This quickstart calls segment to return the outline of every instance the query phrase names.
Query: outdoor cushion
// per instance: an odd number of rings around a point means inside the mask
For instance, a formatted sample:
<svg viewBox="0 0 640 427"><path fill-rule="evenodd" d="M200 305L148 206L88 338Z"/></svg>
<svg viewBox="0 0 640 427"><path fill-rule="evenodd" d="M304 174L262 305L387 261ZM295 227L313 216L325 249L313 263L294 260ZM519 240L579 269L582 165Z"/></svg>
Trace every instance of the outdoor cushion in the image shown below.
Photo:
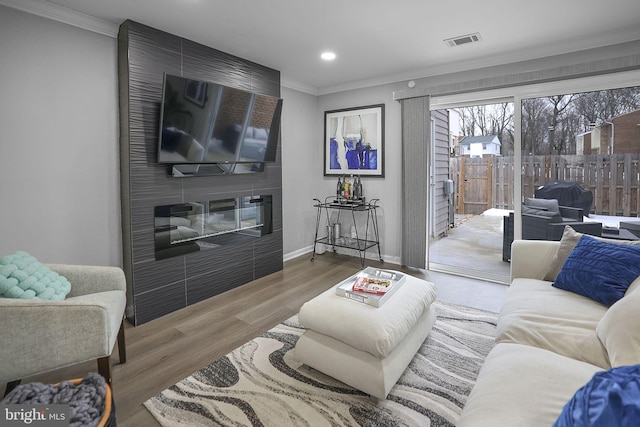
<svg viewBox="0 0 640 427"><path fill-rule="evenodd" d="M530 208L541 210L545 210L550 212L559 213L559 202L555 199L546 199L526 198L524 205Z"/></svg>
<svg viewBox="0 0 640 427"><path fill-rule="evenodd" d="M555 218L559 222L562 218L559 212L547 210L529 206L523 205L522 208L522 215L532 215L543 216L547 218Z"/></svg>
<svg viewBox="0 0 640 427"><path fill-rule="evenodd" d="M621 245L600 241L590 236L581 236L578 243L565 262L553 285L557 288L571 291L590 298L609 307L618 300L623 297L628 287L640 274L640 247L627 245Z"/></svg>

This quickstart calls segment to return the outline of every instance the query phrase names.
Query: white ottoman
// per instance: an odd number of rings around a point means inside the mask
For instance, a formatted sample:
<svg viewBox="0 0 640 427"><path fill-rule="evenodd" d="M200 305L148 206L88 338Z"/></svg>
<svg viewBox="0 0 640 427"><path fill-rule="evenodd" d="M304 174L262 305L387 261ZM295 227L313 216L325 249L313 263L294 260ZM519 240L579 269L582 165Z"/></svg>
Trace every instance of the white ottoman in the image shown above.
<svg viewBox="0 0 640 427"><path fill-rule="evenodd" d="M405 282L381 307L377 308L335 294L335 286L303 305L299 314L299 321L307 330L298 340L295 349L295 357L306 365L335 378L378 399L385 399L428 335L435 321L436 315L431 303L436 299L437 289L432 283L407 275Z"/></svg>

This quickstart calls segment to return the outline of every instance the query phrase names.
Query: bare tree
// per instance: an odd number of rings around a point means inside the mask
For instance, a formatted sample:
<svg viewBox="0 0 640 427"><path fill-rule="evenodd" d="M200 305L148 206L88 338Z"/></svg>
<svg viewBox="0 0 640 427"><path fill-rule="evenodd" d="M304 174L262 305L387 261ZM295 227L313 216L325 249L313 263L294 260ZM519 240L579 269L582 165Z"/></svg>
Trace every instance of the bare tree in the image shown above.
<svg viewBox="0 0 640 427"><path fill-rule="evenodd" d="M582 126L584 131L588 130L590 125L605 122L610 120L614 117L636 110L640 108L640 87L631 87L612 90L590 92L578 94L574 103L575 108L582 118Z"/></svg>
<svg viewBox="0 0 640 427"><path fill-rule="evenodd" d="M568 112L573 107L572 102L576 95L572 94L570 95L558 95L549 97L548 99L551 104L552 108L551 122L548 128L549 132L549 153L554 151L558 154L563 154L564 150L567 145L567 138L571 137L568 133L568 123L566 119Z"/></svg>
<svg viewBox="0 0 640 427"><path fill-rule="evenodd" d="M522 129L521 133L523 152L524 155L530 155L545 154L543 151L544 142L546 139L549 122L549 105L545 98L532 98L522 100Z"/></svg>
<svg viewBox="0 0 640 427"><path fill-rule="evenodd" d="M491 117L491 129L490 134L494 134L497 135L501 143L501 153L503 156L513 154L514 137L513 126L513 103L494 104L494 113Z"/></svg>
<svg viewBox="0 0 640 427"><path fill-rule="evenodd" d="M490 104L475 106L463 107L459 109L461 123L460 124L464 136L481 136L496 135L500 141L501 145L501 154L505 155L513 153L513 103L503 103L499 104Z"/></svg>
<svg viewBox="0 0 640 427"><path fill-rule="evenodd" d="M524 155L569 154L574 154L576 149L575 145L576 135L590 130L594 123L602 123L622 114L640 109L640 87L634 87L574 94L566 94L540 98L522 99L522 146ZM501 154L510 155L513 151L513 103L501 103L459 108L461 130L464 136L497 135L501 143Z"/></svg>

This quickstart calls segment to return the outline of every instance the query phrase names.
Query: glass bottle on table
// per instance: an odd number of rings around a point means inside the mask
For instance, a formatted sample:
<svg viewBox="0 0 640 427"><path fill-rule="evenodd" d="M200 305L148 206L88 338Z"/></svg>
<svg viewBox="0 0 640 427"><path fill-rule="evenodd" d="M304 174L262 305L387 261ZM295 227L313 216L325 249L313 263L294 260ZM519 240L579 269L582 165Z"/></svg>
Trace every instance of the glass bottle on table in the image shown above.
<svg viewBox="0 0 640 427"><path fill-rule="evenodd" d="M360 176L355 177L353 193L353 198L357 200L361 200L362 198L362 186L360 178Z"/></svg>
<svg viewBox="0 0 640 427"><path fill-rule="evenodd" d="M347 191L347 179L345 175L343 175L342 185L341 194L342 197L346 198Z"/></svg>

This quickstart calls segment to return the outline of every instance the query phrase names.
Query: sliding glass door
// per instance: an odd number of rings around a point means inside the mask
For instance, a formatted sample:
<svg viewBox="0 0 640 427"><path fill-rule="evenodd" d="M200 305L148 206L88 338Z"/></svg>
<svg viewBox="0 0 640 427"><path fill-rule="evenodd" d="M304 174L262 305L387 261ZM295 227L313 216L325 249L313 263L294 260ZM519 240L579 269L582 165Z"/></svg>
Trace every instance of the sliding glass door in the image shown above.
<svg viewBox="0 0 640 427"><path fill-rule="evenodd" d="M514 181L514 147L513 102L496 102L471 105L458 105L431 110L432 127L430 188L432 192L429 213L430 223L428 249L428 264L430 269L467 275L507 283L510 266L502 260L503 234L503 217L513 205Z"/></svg>
<svg viewBox="0 0 640 427"><path fill-rule="evenodd" d="M428 208L430 223L427 250L427 262L430 269L438 270L508 283L510 246L513 239L558 239L565 227L561 224L540 229L540 224L523 221L524 204L531 199L560 199L559 206L579 203L591 195L591 206L582 206L582 214L573 210L568 217L579 231L622 239L634 238L640 213L640 71L622 73L453 95L432 96L429 103L433 130L430 156L437 156L430 163L431 168L443 168L436 160L441 146L448 146L449 154L448 180L453 181L452 195L438 170L429 173L432 195ZM487 217L490 213L500 214L500 238L476 238L483 225L475 226L471 219ZM485 137L499 134L500 154L492 158L490 166L486 155L491 140L468 139L468 149L462 137ZM511 121L503 127L503 132L485 132L497 123L505 123L495 117L502 107L506 111L511 108ZM448 227L444 230L438 226L443 207L447 205ZM464 245L474 240L493 247ZM490 255L492 262L475 258ZM576 200L568 201L562 193L567 193ZM595 229L593 223L601 224L601 231ZM455 246L453 238L460 237Z"/></svg>
<svg viewBox="0 0 640 427"><path fill-rule="evenodd" d="M522 99L521 143L522 147L522 239L560 240L566 224L583 233L623 240L640 239L640 179L640 86L618 88L580 92L560 92L556 94Z"/></svg>

